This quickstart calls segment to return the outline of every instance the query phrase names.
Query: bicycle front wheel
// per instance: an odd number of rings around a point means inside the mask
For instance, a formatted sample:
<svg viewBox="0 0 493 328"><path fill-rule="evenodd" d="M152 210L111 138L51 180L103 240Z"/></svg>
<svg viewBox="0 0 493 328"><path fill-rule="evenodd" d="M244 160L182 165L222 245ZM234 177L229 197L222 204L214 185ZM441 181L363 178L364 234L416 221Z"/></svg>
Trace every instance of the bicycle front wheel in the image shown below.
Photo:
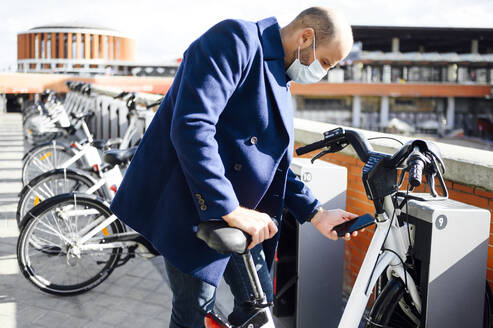
<svg viewBox="0 0 493 328"><path fill-rule="evenodd" d="M27 213L29 217L21 229L17 245L17 256L20 269L25 277L38 288L44 292L62 296L79 294L88 291L103 282L110 275L117 264L122 252L121 248L102 248L82 251L76 247L75 242L79 237L80 231L96 220L107 218L112 215L108 207L94 196L79 194L64 194L47 199ZM98 240L125 231L124 226L117 220L94 235L93 240Z"/></svg>
<svg viewBox="0 0 493 328"><path fill-rule="evenodd" d="M392 279L386 284L384 289L375 302L370 312L366 328L375 328L379 327L394 328L413 328L420 327L421 316L412 304L412 299L405 289L405 285L401 279ZM492 296L488 283L486 283L484 304L483 327L489 328L493 325L492 308Z"/></svg>
<svg viewBox="0 0 493 328"><path fill-rule="evenodd" d="M86 175L72 170L58 169L46 172L32 179L21 191L16 214L17 223L19 227L22 225L22 220L27 212L45 200L54 196L65 193L86 193L95 184L95 180ZM103 188L100 188L93 193L103 199L107 199Z"/></svg>

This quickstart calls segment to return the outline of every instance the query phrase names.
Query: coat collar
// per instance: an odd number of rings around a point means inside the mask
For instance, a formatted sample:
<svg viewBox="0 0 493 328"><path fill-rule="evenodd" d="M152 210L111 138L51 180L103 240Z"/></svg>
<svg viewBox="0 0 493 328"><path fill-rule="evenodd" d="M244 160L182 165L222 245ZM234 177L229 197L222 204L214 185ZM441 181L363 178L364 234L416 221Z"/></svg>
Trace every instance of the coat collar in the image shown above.
<svg viewBox="0 0 493 328"><path fill-rule="evenodd" d="M291 97L287 83L286 74L284 66L284 52L281 40L280 29L276 19L273 17L258 21L258 29L263 51L266 80L267 84L271 90L279 113L284 125L287 136L286 142L289 143L292 138L293 134L292 112Z"/></svg>
<svg viewBox="0 0 493 328"><path fill-rule="evenodd" d="M259 31L259 34L263 50L264 60L280 59L284 59L285 54L284 52L280 34L280 27L275 17L271 17L264 19L257 22Z"/></svg>

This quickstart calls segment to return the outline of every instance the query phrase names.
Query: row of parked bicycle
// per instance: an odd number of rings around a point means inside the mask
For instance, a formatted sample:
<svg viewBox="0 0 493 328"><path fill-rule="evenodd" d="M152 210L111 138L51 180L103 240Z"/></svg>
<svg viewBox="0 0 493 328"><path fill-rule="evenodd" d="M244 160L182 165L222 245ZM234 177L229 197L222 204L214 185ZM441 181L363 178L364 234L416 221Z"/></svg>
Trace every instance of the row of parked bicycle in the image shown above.
<svg viewBox="0 0 493 328"><path fill-rule="evenodd" d="M128 126L122 138L114 138L106 140L95 140L87 124L96 114L87 106L81 106L81 99L89 99L91 95L90 84L68 82L70 91L62 104L53 92L44 92L39 100L24 110L24 131L27 142L34 146L23 157L22 180L24 188L20 192L16 218L20 233L17 246L17 256L20 268L25 277L42 291L59 295L71 295L81 293L95 287L107 278L115 267L122 265L137 254L153 256L158 254L148 242L118 220L108 208L122 180L122 174L136 149L136 141L141 135L141 124L148 112L156 103L143 107L136 104L134 93L123 93L115 96L128 107Z"/></svg>

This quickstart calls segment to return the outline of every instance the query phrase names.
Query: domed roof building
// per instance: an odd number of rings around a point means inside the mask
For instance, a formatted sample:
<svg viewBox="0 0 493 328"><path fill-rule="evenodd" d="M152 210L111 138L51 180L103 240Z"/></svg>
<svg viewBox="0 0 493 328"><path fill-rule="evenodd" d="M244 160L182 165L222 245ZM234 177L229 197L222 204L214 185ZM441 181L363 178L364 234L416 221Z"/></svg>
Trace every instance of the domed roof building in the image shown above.
<svg viewBox="0 0 493 328"><path fill-rule="evenodd" d="M52 24L34 27L24 32L18 33L18 72L27 72L64 73L93 74L100 74L117 69L119 65L124 66L135 60L135 41L127 35L116 30L94 24L86 24L75 22L60 24Z"/></svg>

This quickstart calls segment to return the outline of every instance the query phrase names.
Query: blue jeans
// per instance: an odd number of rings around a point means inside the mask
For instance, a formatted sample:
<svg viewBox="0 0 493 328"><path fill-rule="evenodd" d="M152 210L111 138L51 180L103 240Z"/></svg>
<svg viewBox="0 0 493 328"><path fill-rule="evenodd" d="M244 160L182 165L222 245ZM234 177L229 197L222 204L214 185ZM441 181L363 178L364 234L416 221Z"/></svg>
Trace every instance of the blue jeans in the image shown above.
<svg viewBox="0 0 493 328"><path fill-rule="evenodd" d="M213 310L216 296L216 287L193 277L180 271L165 259L165 264L170 286L173 293L172 310L169 328L195 328L204 327L204 318L206 313ZM239 255L232 255L227 266L223 277L225 281L229 286L234 297L234 306L233 311L227 318L232 324L237 325L249 318L248 308L245 303L250 300L250 297L253 293L242 257ZM272 282L267 267L262 247L262 245L258 245L251 250L252 255L263 290L266 295L268 301L272 303L273 295Z"/></svg>

